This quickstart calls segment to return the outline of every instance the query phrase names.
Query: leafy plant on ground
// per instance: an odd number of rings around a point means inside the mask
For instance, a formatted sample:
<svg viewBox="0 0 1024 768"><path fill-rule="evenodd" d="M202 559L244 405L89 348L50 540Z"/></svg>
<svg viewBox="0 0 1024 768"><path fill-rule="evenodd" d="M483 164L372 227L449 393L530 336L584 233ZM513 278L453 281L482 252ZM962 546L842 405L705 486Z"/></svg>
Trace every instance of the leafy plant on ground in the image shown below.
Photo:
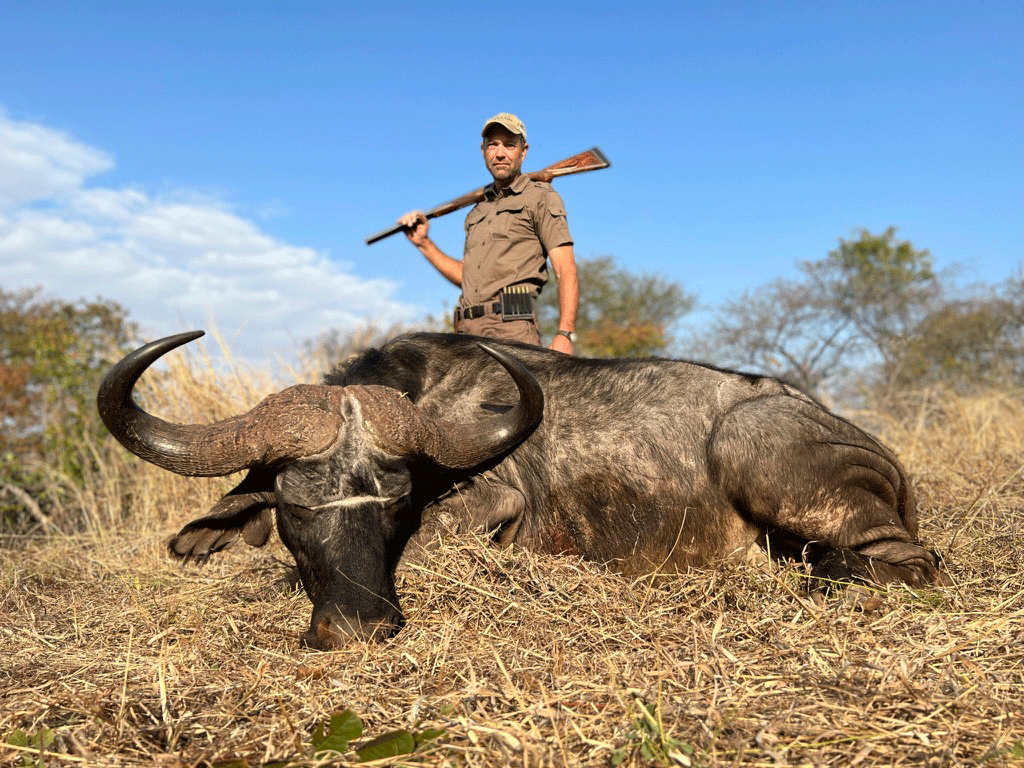
<svg viewBox="0 0 1024 768"><path fill-rule="evenodd" d="M328 721L320 722L316 727L310 741L313 750L314 758L322 758L327 753L332 752L342 754L348 751L350 742L361 737L363 727L360 718L348 709L332 714Z"/></svg>
<svg viewBox="0 0 1024 768"><path fill-rule="evenodd" d="M363 724L360 718L349 709L338 712L332 713L328 719L317 724L310 739L313 759L319 761L329 760L334 756L340 757L350 751L350 744L363 735ZM387 732L354 749L359 762L368 762L412 754L429 742L444 734L444 730L426 729L418 731L400 729ZM268 768L285 768L296 764L292 761L279 761L268 764ZM220 764L219 768L237 767L243 768L247 765L243 760Z"/></svg>
<svg viewBox="0 0 1024 768"><path fill-rule="evenodd" d="M660 701L652 703L643 701L640 697L634 697L633 701L638 713L631 728L627 731L625 744L613 751L611 758L611 765L620 766L632 757L637 758L642 764L663 767L680 766L689 767L695 765L693 758L694 750L692 746L667 734L663 725Z"/></svg>
<svg viewBox="0 0 1024 768"><path fill-rule="evenodd" d="M1014 760L1024 761L1024 741L1018 741L1008 750L1007 755Z"/></svg>
<svg viewBox="0 0 1024 768"><path fill-rule="evenodd" d="M51 745L55 739L55 732L48 728L43 728L33 733L29 733L22 729L17 729L8 736L6 743L13 746L29 749L36 753L22 752L19 765L25 768L45 765L43 754Z"/></svg>

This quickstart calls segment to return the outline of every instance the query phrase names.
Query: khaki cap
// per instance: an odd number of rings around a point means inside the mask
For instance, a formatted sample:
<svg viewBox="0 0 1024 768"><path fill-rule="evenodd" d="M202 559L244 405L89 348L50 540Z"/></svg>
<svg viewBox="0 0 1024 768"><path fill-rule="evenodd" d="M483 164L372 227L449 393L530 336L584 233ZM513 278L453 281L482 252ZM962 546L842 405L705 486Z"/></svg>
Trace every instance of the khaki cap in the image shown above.
<svg viewBox="0 0 1024 768"><path fill-rule="evenodd" d="M527 139L526 129L522 121L513 114L504 112L496 115L488 120L485 124L481 135L486 136L488 130L491 126L496 124L505 128L511 132L522 136L525 143Z"/></svg>

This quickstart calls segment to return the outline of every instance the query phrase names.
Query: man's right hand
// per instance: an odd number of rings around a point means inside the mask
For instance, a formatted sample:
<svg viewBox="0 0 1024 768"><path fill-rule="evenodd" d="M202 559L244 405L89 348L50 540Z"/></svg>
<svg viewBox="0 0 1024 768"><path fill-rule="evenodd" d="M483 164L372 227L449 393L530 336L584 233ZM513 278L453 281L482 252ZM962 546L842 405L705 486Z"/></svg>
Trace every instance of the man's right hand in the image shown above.
<svg viewBox="0 0 1024 768"><path fill-rule="evenodd" d="M402 228L410 242L414 244L428 261L448 280L456 286L461 287L462 271L462 262L451 258L441 251L428 237L429 223L426 215L419 211L414 211L404 215L398 219L398 223Z"/></svg>
<svg viewBox="0 0 1024 768"><path fill-rule="evenodd" d="M422 211L414 211L406 214L398 219L398 224L403 227L403 230L407 238L417 247L421 246L428 241L429 221Z"/></svg>

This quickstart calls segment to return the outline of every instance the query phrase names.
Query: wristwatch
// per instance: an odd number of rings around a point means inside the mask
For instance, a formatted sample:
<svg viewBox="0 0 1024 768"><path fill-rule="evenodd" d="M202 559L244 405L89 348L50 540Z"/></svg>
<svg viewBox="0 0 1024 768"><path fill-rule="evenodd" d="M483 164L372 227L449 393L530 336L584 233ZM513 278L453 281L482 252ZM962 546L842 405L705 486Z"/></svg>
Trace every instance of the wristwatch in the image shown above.
<svg viewBox="0 0 1024 768"><path fill-rule="evenodd" d="M570 342L575 345L577 341L577 336L575 332L560 329L556 331L556 335L560 335L564 336L569 339Z"/></svg>

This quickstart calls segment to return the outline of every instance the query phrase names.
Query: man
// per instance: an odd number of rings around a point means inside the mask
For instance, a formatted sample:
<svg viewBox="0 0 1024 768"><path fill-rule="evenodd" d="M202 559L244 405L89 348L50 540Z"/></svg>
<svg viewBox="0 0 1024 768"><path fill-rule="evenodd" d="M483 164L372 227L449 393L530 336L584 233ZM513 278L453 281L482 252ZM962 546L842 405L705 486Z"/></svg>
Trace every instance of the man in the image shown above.
<svg viewBox="0 0 1024 768"><path fill-rule="evenodd" d="M536 299L548 279L547 260L551 262L558 284L560 323L549 348L573 355L579 294L576 265L563 202L549 183L533 181L520 170L528 149L525 126L514 114L500 113L486 122L482 132L482 154L494 181L485 188L486 199L471 210L465 220L466 241L462 260L453 259L441 251L429 238L429 222L422 212L411 212L398 219L408 238L441 274L462 290L455 314L455 332L541 344L535 310Z"/></svg>

